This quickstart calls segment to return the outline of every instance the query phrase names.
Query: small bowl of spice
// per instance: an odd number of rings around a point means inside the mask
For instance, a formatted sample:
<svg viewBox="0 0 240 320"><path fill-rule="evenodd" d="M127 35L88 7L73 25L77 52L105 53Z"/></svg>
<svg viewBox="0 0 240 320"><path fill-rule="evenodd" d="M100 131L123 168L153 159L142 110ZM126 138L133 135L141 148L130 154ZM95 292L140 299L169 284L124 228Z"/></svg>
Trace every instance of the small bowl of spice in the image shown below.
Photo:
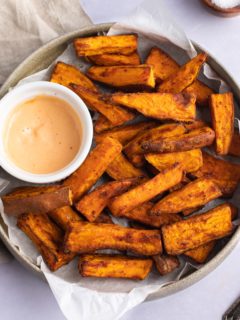
<svg viewBox="0 0 240 320"><path fill-rule="evenodd" d="M1 113L0 124L0 165L9 173L17 178L28 182L37 183L46 183L55 182L65 178L75 171L82 163L86 157L91 147L93 134L93 129L91 117L87 107L81 99L73 92L69 89L61 85L45 81L38 81L19 86L8 93L0 102Z"/></svg>
<svg viewBox="0 0 240 320"><path fill-rule="evenodd" d="M240 0L201 0L201 2L205 5L215 14L219 15L223 17L231 17L236 16L240 14Z"/></svg>

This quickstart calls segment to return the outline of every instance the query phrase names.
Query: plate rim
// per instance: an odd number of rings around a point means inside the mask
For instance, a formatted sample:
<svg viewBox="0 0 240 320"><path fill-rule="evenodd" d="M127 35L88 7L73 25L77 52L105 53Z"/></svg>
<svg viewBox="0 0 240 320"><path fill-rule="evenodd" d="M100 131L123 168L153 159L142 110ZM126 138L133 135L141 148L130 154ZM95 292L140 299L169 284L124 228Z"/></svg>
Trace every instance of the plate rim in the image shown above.
<svg viewBox="0 0 240 320"><path fill-rule="evenodd" d="M63 51L70 41L78 36L88 35L99 32L105 32L111 27L113 23L104 23L102 24L94 24L65 34L50 41L35 51L22 62L10 75L3 84L0 90L0 98L21 79L27 74L31 74L31 64L36 64L40 57L49 51L58 49ZM221 264L234 248L240 239L240 228L239 226L228 242L221 251L208 262L198 270L184 278L161 288L147 297L146 301L156 300L163 297L176 293L192 285L201 280ZM2 217L0 217L0 237L8 249L19 262L27 269L34 273L39 277L46 281L44 275L39 268L19 252L18 248L10 243ZM225 81L229 84L239 103L240 99L240 90L234 78L213 56L209 54L208 62L215 71L220 72ZM209 52L196 43L192 42L197 49L208 53Z"/></svg>

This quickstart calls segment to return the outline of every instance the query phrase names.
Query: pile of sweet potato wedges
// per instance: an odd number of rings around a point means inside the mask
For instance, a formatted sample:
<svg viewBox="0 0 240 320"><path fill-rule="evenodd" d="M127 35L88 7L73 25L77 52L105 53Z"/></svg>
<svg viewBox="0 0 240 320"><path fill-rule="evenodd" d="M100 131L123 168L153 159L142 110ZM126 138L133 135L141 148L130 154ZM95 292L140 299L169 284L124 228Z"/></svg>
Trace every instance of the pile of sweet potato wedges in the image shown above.
<svg viewBox="0 0 240 320"><path fill-rule="evenodd" d="M149 273L154 263L160 274L164 275L179 267L178 255L183 255L199 263L205 263L219 239L231 235L234 229L232 223L237 215L237 210L230 202L225 202L206 212L193 214L212 200L219 198L230 198L236 190L240 176L240 165L212 155L227 155L240 156L240 138L234 130L234 106L232 93L214 93L212 89L197 79L200 70L207 58L206 53L200 53L182 66L159 48L152 48L143 64L137 52L138 39L137 35L120 35L118 36L97 36L75 39L74 44L77 56L85 59L93 64L84 74L74 66L58 61L51 75L50 81L66 86L82 98L92 113L97 113L98 117L94 125L95 132L94 137L96 145L89 154L82 165L66 180L54 186L20 188L3 197L5 212L17 216L17 225L33 242L53 272L79 255L79 271L82 276L95 277L114 277L134 279L144 279ZM210 108L212 121L207 123L197 117L197 108ZM112 217L125 218L129 221L129 228L113 223ZM118 250L120 254L107 254L97 251L104 249ZM96 188L92 188L103 175L109 179ZM103 93L101 86L112 87L111 93Z"/></svg>

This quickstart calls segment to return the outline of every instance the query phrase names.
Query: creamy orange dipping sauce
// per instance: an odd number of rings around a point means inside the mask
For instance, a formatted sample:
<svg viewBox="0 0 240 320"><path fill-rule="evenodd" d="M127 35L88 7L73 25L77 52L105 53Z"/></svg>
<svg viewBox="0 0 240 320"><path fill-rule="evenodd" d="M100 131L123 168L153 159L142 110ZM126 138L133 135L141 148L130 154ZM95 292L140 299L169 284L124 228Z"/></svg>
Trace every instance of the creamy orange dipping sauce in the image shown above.
<svg viewBox="0 0 240 320"><path fill-rule="evenodd" d="M10 159L17 167L34 174L43 174L52 173L65 167L74 159L80 148L82 132L80 119L74 109L65 101L59 98L45 95L39 95L16 106L7 119L4 130L4 138L5 150Z"/></svg>

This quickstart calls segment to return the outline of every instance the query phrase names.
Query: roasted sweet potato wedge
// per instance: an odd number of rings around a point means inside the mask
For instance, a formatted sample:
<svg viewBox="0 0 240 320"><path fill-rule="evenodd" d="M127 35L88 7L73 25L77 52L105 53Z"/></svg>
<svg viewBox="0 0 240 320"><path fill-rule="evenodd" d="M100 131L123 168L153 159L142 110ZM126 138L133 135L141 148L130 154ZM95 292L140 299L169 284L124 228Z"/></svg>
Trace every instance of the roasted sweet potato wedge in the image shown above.
<svg viewBox="0 0 240 320"><path fill-rule="evenodd" d="M210 242L200 246L200 247L186 251L185 253L184 251L184 255L194 260L195 262L200 263L205 263L210 254L214 248L216 244L216 240Z"/></svg>
<svg viewBox="0 0 240 320"><path fill-rule="evenodd" d="M126 55L130 54L136 51L137 47L137 39L138 39L137 35L117 35L113 36L95 36L82 38L78 38L74 40L74 45L76 52L77 56L90 56L103 54L108 53L115 53L119 54Z"/></svg>
<svg viewBox="0 0 240 320"><path fill-rule="evenodd" d="M73 221L79 221L84 220L69 206L63 206L65 207L58 208L47 213L48 217L50 217L61 229L65 231L70 223Z"/></svg>
<svg viewBox="0 0 240 320"><path fill-rule="evenodd" d="M160 139L157 141L146 141L141 144L142 149L147 153L151 152L156 153L169 153L173 152L186 151L200 148L208 146L212 144L215 138L215 132L211 128L207 127L196 129L189 132L181 135L167 138Z"/></svg>
<svg viewBox="0 0 240 320"><path fill-rule="evenodd" d="M152 67L148 65L139 65L137 66L94 66L89 68L87 72L88 77L92 79L110 86L124 90L130 91L135 90L139 91L140 90L153 90L155 86L155 80Z"/></svg>
<svg viewBox="0 0 240 320"><path fill-rule="evenodd" d="M64 181L64 186L70 187L73 193L73 197L74 203L89 190L103 174L110 163L121 153L122 147L118 141L111 138L106 138L91 151L81 166L70 176Z"/></svg>
<svg viewBox="0 0 240 320"><path fill-rule="evenodd" d="M112 95L112 100L113 102L127 107L131 109L134 109L141 113L145 116L161 120L171 119L176 121L189 122L194 120L196 116L195 96L190 95L186 94L156 93L131 93L127 94L121 93L116 93Z"/></svg>
<svg viewBox="0 0 240 320"><path fill-rule="evenodd" d="M153 260L157 269L162 276L163 276L170 273L176 269L180 266L180 262L178 258L176 256L172 256L164 254L160 255L156 255L152 257Z"/></svg>
<svg viewBox="0 0 240 320"><path fill-rule="evenodd" d="M119 141L123 146L125 145L137 136L137 135L146 130L154 127L157 126L157 123L152 121L144 121L137 123L118 127L108 130L99 134L95 134L94 138L95 138L96 143L98 143L102 141L105 137L110 137L115 139Z"/></svg>
<svg viewBox="0 0 240 320"><path fill-rule="evenodd" d="M94 131L97 133L101 133L106 130L109 130L115 127L117 127L111 123L106 117L100 114L99 115L97 119L94 124Z"/></svg>
<svg viewBox="0 0 240 320"><path fill-rule="evenodd" d="M72 204L72 193L69 187L65 186L49 186L38 188L30 187L30 189L23 189L21 193L20 190L16 193L7 195L2 197L4 208L5 213L10 215L17 216L23 213L30 212L38 214L42 214L55 209Z"/></svg>
<svg viewBox="0 0 240 320"><path fill-rule="evenodd" d="M111 224L104 224L81 222L73 222L65 235L64 246L65 251L68 251L78 253L88 253L96 250L105 249L128 250L134 253L147 256L157 254L162 252L162 247L160 234L159 230L138 230Z"/></svg>
<svg viewBox="0 0 240 320"><path fill-rule="evenodd" d="M154 72L157 83L160 83L168 78L173 74L179 71L180 67L176 61L162 50L156 47L153 47L150 52L145 63L154 66ZM200 105L208 105L208 99L211 94L214 93L213 90L199 80L195 80L191 85L184 89L184 92L191 94L196 96L197 102Z"/></svg>
<svg viewBox="0 0 240 320"><path fill-rule="evenodd" d="M144 172L144 171L139 168L134 167L126 158L121 152L111 163L110 163L106 170L106 172L109 176L115 180L127 179L128 178L143 177L148 175Z"/></svg>
<svg viewBox="0 0 240 320"><path fill-rule="evenodd" d="M240 135L239 130L235 130L233 135L231 143L229 149L229 154L237 157L240 157Z"/></svg>
<svg viewBox="0 0 240 320"><path fill-rule="evenodd" d="M71 83L70 87L87 105L90 109L97 111L103 115L115 126L120 125L135 118L135 114L108 101L104 95L100 94L84 88L84 87L78 85L72 84Z"/></svg>
<svg viewBox="0 0 240 320"><path fill-rule="evenodd" d="M184 123L184 125L187 131L191 131L197 129L205 127L209 126L208 125L207 123L201 120L195 120L195 121L188 123Z"/></svg>
<svg viewBox="0 0 240 320"><path fill-rule="evenodd" d="M110 199L123 193L127 191L132 187L140 183L141 180L138 178L125 179L125 180L109 182L101 185L89 193L79 200L76 204L76 209L87 218L88 221L92 222L96 220L96 219L107 205Z"/></svg>
<svg viewBox="0 0 240 320"><path fill-rule="evenodd" d="M113 215L119 216L120 215L130 211L140 206L144 203L150 200L156 196L167 190L181 181L183 173L180 165L176 163L168 169L163 171L153 178L136 187L121 195L116 197L110 202L108 206Z"/></svg>
<svg viewBox="0 0 240 320"><path fill-rule="evenodd" d="M118 54L103 54L91 56L87 57L89 61L93 63L94 64L102 66L108 66L127 65L137 65L141 64L140 58L137 52L135 52L133 53L128 55Z"/></svg>
<svg viewBox="0 0 240 320"><path fill-rule="evenodd" d="M165 80L162 82L158 88L158 92L171 93L172 93L176 94L181 92L195 81L201 68L207 57L207 53L200 53L195 57L184 65L180 67L180 69L175 73L171 75Z"/></svg>
<svg viewBox="0 0 240 320"><path fill-rule="evenodd" d="M144 280L147 276L151 270L153 263L151 259L123 256L125 255L115 255L93 254L85 254L80 257L78 266L81 276L86 277L114 278L123 278L139 280Z"/></svg>
<svg viewBox="0 0 240 320"><path fill-rule="evenodd" d="M230 196L234 192L237 187L240 176L240 165L238 164L216 158L205 152L203 152L203 166L196 171L191 173L192 176L197 177L208 177L212 179L218 185L222 192L223 196Z"/></svg>
<svg viewBox="0 0 240 320"><path fill-rule="evenodd" d="M143 169L145 167L146 161L143 154L131 154L129 155L128 153L128 158L131 163L137 168L141 168Z"/></svg>
<svg viewBox="0 0 240 320"><path fill-rule="evenodd" d="M65 253L60 249L62 244L63 238L63 232L44 214L40 214L26 213L18 217L17 225L32 241L42 256L45 262L48 266L51 271L55 271L64 265L68 263L73 259L75 255L71 253Z"/></svg>
<svg viewBox="0 0 240 320"><path fill-rule="evenodd" d="M203 205L221 196L222 194L219 188L216 183L215 183L210 179L204 178L200 178L188 184L181 189L173 192L162 199L151 209L151 214L157 215L163 213L176 213L183 212L188 209L195 208Z"/></svg>
<svg viewBox="0 0 240 320"><path fill-rule="evenodd" d="M163 225L175 222L181 220L181 217L177 214L162 214L159 216L151 215L150 212L154 204L151 202L145 202L140 206L130 211L121 214L113 214L117 217L127 218L127 219L139 222L145 225L146 225L158 228Z"/></svg>
<svg viewBox="0 0 240 320"><path fill-rule="evenodd" d="M203 162L202 157L202 153L200 149L193 149L193 150L181 152L168 153L162 154L157 154L153 153L145 154L145 157L147 161L160 171L165 169L172 165L176 162L180 163L182 165L182 169L186 172L192 172L197 170L202 166Z"/></svg>
<svg viewBox="0 0 240 320"><path fill-rule="evenodd" d="M216 135L216 150L217 154L223 155L228 154L232 139L234 130L234 108L233 97L232 93L228 92L223 94L212 94L210 98L210 105L212 120L213 127Z"/></svg>
<svg viewBox="0 0 240 320"><path fill-rule="evenodd" d="M164 138L177 136L182 134L186 132L186 131L185 127L181 124L177 124L173 123L174 124L164 124L148 130L140 134L126 145L124 149L124 153L128 156L130 156L133 154L141 154L143 153L143 149L141 148L141 144L146 141L153 141Z"/></svg>
<svg viewBox="0 0 240 320"><path fill-rule="evenodd" d="M197 248L203 245L212 241L229 235L232 231L231 212L231 207L227 204L223 204L205 213L193 216L186 220L184 220L168 225L163 226L162 229L163 240L164 246L168 254L173 255L178 255L191 249Z"/></svg>
<svg viewBox="0 0 240 320"><path fill-rule="evenodd" d="M70 84L73 83L81 86L90 90L94 92L98 92L97 88L91 80L86 76L78 69L74 66L67 64L63 62L57 62L57 63L54 68L49 81L54 82L70 88Z"/></svg>

